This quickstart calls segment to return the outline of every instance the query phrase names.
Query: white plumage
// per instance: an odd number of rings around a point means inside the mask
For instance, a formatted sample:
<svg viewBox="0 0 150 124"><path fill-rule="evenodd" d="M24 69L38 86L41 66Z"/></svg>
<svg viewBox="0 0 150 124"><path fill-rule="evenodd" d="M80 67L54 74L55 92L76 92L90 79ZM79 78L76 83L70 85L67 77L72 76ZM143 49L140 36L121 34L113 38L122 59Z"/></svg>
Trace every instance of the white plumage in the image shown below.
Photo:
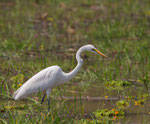
<svg viewBox="0 0 150 124"><path fill-rule="evenodd" d="M64 80L63 78L63 74L61 68L57 66L53 66L49 67L45 69L44 69L36 74L21 86L14 94L14 99L17 100L25 97L33 93L40 91L47 91L45 90L50 89L58 85L60 81L61 78L62 81ZM54 75L57 75L57 77L56 79ZM57 80L58 78L59 80ZM60 82L62 83L64 82Z"/></svg>
<svg viewBox="0 0 150 124"><path fill-rule="evenodd" d="M76 75L76 74L80 69L83 63L83 61L81 57L80 56L83 51L89 51L100 54L101 55L105 57L107 57L99 51L92 45L85 45L78 50L76 54L76 58L78 62L77 66L69 73L67 73L63 72L61 68L58 66L52 66L45 69L44 69L36 74L22 85L14 94L13 97L16 100L18 100L23 98L33 93L41 91L46 91L48 99L48 104L50 104L50 101L49 96L52 89L53 88L68 81ZM41 103L42 103L45 97L45 94L44 96ZM49 111L49 106L48 109Z"/></svg>

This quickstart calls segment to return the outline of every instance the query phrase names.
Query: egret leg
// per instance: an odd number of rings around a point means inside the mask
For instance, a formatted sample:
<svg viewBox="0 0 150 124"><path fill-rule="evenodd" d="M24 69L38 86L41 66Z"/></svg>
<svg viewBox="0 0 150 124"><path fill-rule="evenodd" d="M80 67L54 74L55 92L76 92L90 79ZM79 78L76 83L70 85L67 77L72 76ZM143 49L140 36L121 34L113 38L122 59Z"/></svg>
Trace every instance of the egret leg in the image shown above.
<svg viewBox="0 0 150 124"><path fill-rule="evenodd" d="M48 100L48 113L50 110L50 97Z"/></svg>
<svg viewBox="0 0 150 124"><path fill-rule="evenodd" d="M46 94L45 92L42 98L41 103L42 104L43 103L46 95Z"/></svg>
<svg viewBox="0 0 150 124"><path fill-rule="evenodd" d="M51 89L49 89L45 92L47 93L48 105L48 113L50 110L50 95Z"/></svg>

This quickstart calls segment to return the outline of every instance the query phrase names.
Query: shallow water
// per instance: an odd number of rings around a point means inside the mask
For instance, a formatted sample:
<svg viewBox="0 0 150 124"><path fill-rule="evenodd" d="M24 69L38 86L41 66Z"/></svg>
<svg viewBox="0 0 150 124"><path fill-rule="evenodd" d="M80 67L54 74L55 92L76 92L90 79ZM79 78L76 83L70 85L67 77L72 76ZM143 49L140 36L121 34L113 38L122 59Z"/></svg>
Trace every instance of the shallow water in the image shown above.
<svg viewBox="0 0 150 124"><path fill-rule="evenodd" d="M113 109L115 106L117 101L122 99L123 97L118 96L117 93L118 92L109 93L109 95L107 99L104 94L108 93L104 87L100 87L102 88L91 88L86 91L82 93L82 97L81 98L83 98L82 103L82 105L84 109L84 113L92 113L96 111L98 109ZM124 117L124 118L121 119L116 121L116 122L127 123L144 123L150 122L150 100L147 100L143 107L131 105L128 105L130 106L126 108L126 113ZM66 102L68 105L69 106L75 103L73 99L70 100L70 96L67 101ZM72 96L76 96L76 98L80 98L79 93L80 92L75 92L74 94L73 92ZM136 95L136 89L134 90L132 90L132 95ZM81 107L81 105L79 101L78 104L79 110ZM93 99L93 100L90 99L94 98ZM69 94L70 95L71 97L71 94Z"/></svg>

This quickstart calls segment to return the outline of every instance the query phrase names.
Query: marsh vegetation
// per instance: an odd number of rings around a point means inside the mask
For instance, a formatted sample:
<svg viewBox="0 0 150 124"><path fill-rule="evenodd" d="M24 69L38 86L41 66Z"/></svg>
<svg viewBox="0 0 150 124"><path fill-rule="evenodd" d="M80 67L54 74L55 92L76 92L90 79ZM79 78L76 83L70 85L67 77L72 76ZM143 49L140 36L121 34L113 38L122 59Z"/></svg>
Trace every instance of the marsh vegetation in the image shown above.
<svg viewBox="0 0 150 124"><path fill-rule="evenodd" d="M18 0L2 0L0 3L0 102L0 123L49 123L90 123L88 124L97 123L143 123L147 124L150 120L150 99L149 95L150 79L150 10L150 5L148 0L138 1L140 0L127 0L123 1L111 0L77 0L73 1L65 0L32 0L28 1ZM86 44L92 44L109 57L108 59L103 59L103 58L88 52L82 55L84 62L82 69L75 78L65 84L54 89L51 94L51 109L49 113L47 113L47 102L46 100L42 106L40 102L43 93L37 93L26 99L18 101L14 101L12 98L12 94L27 80L36 73L45 68L52 65L58 65L62 67L63 71L68 72L73 69L76 65L75 53L79 47Z"/></svg>

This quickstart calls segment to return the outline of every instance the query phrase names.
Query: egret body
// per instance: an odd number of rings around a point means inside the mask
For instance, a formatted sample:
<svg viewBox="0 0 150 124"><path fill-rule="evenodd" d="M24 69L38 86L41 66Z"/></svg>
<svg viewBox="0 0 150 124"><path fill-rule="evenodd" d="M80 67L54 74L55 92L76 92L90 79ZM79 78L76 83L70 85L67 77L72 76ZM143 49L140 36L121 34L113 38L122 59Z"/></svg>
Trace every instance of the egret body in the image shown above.
<svg viewBox="0 0 150 124"><path fill-rule="evenodd" d="M106 57L108 57L104 55L104 54L99 51L92 45L85 45L80 48L79 49L76 54L77 65L71 72L67 73L63 72L61 68L58 66L51 66L47 68L42 70L36 74L27 81L14 93L13 97L16 101L17 100L21 99L33 93L41 91L45 91L46 92L43 97L41 103L43 103L45 96L47 93L48 103L48 111L50 108L50 94L52 89L57 86L63 84L63 83L68 81L74 77L80 69L83 63L83 59L81 57L81 53L84 51L89 51L100 54L101 56Z"/></svg>

